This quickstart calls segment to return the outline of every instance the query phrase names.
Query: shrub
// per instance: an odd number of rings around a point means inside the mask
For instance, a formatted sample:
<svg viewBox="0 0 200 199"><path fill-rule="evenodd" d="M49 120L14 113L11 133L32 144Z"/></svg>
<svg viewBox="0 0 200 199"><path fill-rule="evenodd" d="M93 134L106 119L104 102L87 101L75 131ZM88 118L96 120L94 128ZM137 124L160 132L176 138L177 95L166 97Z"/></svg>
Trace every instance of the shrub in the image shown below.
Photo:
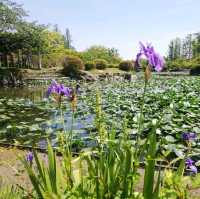
<svg viewBox="0 0 200 199"><path fill-rule="evenodd" d="M180 71L186 69L190 69L194 68L199 65L198 59L186 60L180 59L179 59L172 61L168 61L166 62L167 68L168 70L173 71Z"/></svg>
<svg viewBox="0 0 200 199"><path fill-rule="evenodd" d="M119 63L121 60L120 56L119 55L118 50L114 48L108 48L104 46L94 45L84 51L80 53L80 57L84 62L96 60L94 59L103 59L107 61L108 63L112 63L119 64Z"/></svg>
<svg viewBox="0 0 200 199"><path fill-rule="evenodd" d="M133 70L133 63L134 62L130 61L126 60L128 61L123 61L119 64L119 68L120 70L129 71Z"/></svg>
<svg viewBox="0 0 200 199"><path fill-rule="evenodd" d="M91 61L87 62L85 64L85 70L90 70L95 68L95 63Z"/></svg>
<svg viewBox="0 0 200 199"><path fill-rule="evenodd" d="M43 56L42 63L42 67L47 68L62 66L63 61L66 55L57 53L53 53L48 55ZM33 64L36 65L38 64Z"/></svg>
<svg viewBox="0 0 200 199"><path fill-rule="evenodd" d="M101 70L107 68L108 65L106 60L102 59L96 59L95 61L95 65L97 69Z"/></svg>
<svg viewBox="0 0 200 199"><path fill-rule="evenodd" d="M200 64L198 65L197 65L190 70L190 75L200 75Z"/></svg>
<svg viewBox="0 0 200 199"><path fill-rule="evenodd" d="M80 58L73 56L68 56L66 57L65 57L62 64L63 66L63 74L67 76L76 77L78 77L80 73L80 70L84 70L84 66L83 62Z"/></svg>
<svg viewBox="0 0 200 199"><path fill-rule="evenodd" d="M108 68L118 68L118 64L108 64Z"/></svg>

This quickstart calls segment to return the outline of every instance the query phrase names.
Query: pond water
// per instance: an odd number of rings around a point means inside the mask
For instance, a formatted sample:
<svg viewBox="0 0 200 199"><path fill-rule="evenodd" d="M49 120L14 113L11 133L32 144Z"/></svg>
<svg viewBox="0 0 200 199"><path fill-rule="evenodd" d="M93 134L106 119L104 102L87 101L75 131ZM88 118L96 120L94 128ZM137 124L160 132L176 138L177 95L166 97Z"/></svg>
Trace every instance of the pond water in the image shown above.
<svg viewBox="0 0 200 199"><path fill-rule="evenodd" d="M56 147L58 141L57 134L65 129L66 132L69 132L73 127L74 142L83 145L91 145L92 141L88 141L89 136L88 131L86 127L90 126L93 121L93 117L91 114L84 117L76 115L72 125L72 114L71 109L69 103L65 103L64 102L65 106L62 112L63 117L61 119L61 113L57 106L54 102L50 102L45 98L47 87L43 86L38 86L36 87L8 88L0 88L0 143L6 143L27 146L34 144L38 147L42 149L46 147L46 137L50 138L53 146ZM63 123L63 118L64 116L64 126Z"/></svg>
<svg viewBox="0 0 200 199"><path fill-rule="evenodd" d="M144 115L144 124L141 138L145 139L152 128L152 120L158 120L162 117L159 127L156 131L158 139L161 141L161 147L163 151L170 151L177 156L182 157L185 151L185 145L182 139L182 132L195 132L200 139L200 77L159 77L157 76L152 78L148 86L145 98ZM85 83L81 82L81 92L78 96L78 102L74 122L72 128L72 114L70 104L68 100L63 98L63 112L65 128L68 133L73 127L73 137L74 145L83 147L92 146L96 143L93 140L98 137L94 126L94 115L96 108L96 90L99 90L101 94L101 106L103 110L103 116L102 120L104 123L108 132L112 129L117 130L117 136L122 135L123 124L125 117L127 121L127 129L130 137L134 139L138 129L138 120L143 89L143 80L136 79L131 82L118 81ZM45 148L46 144L46 138L51 138L52 144L55 148L58 143L57 135L63 131L63 119L56 103L52 97L48 100L44 98L47 86L34 86L36 87L18 88L0 88L0 142L30 146L35 143L39 148ZM196 151L200 153L200 141L198 138L194 144ZM75 84L77 82L65 82L65 85Z"/></svg>
<svg viewBox="0 0 200 199"><path fill-rule="evenodd" d="M0 88L0 98L4 97L14 99L19 98L28 99L26 100L31 100L33 102L37 102L41 101L44 97L46 92L46 87L41 86L39 87L13 87L15 88L8 87L4 87Z"/></svg>

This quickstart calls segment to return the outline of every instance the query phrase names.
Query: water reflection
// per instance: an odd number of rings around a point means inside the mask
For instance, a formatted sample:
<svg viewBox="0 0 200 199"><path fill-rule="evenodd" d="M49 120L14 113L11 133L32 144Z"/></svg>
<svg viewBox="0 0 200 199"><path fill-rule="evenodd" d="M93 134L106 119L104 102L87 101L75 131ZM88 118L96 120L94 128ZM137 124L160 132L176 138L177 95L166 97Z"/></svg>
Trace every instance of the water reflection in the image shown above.
<svg viewBox="0 0 200 199"><path fill-rule="evenodd" d="M12 98L10 99L22 98L31 100L33 102L37 102L41 101L44 97L46 93L46 87L19 87L15 88L5 87L4 88L0 88L0 98L3 97Z"/></svg>

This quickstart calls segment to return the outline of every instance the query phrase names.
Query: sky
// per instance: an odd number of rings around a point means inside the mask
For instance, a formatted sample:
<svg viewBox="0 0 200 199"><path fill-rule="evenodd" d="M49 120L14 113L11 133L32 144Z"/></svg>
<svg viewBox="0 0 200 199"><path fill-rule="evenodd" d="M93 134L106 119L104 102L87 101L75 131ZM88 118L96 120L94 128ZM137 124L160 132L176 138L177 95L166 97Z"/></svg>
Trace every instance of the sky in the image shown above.
<svg viewBox="0 0 200 199"><path fill-rule="evenodd" d="M141 41L145 43L150 42L161 55L166 55L167 53L169 41L174 38L179 37L184 38L188 33L192 33L200 31L200 15L199 11L200 7L200 0L15 0L15 2L22 4L29 15L28 20L33 21L37 21L42 24L58 24L59 29L63 32L68 27L72 35L73 45L79 52L86 49L92 45L103 45L107 47L113 47L118 49L121 56L125 59L134 59L139 47L138 43Z"/></svg>

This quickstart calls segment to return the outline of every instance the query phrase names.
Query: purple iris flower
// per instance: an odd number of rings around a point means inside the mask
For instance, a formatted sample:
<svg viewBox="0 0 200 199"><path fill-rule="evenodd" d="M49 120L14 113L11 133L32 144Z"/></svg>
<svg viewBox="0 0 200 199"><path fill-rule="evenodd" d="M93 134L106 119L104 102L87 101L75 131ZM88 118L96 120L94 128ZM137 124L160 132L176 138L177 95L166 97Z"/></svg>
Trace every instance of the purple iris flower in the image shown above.
<svg viewBox="0 0 200 199"><path fill-rule="evenodd" d="M68 97L71 97L72 91L72 89L67 87L66 87L62 84L57 83L54 79L51 84L48 88L46 96L49 97L51 93L56 93L56 94Z"/></svg>
<svg viewBox="0 0 200 199"><path fill-rule="evenodd" d="M164 59L157 53L155 51L152 45L151 47L151 44L147 44L145 48L145 45L141 42L139 42L140 46L140 51L136 56L136 66L139 66L140 64L140 59L143 57L141 56L145 56L148 61L148 64L154 69L158 72L162 70L164 65Z"/></svg>
<svg viewBox="0 0 200 199"><path fill-rule="evenodd" d="M32 152L28 152L26 156L26 159L31 165L33 161L33 153Z"/></svg>
<svg viewBox="0 0 200 199"><path fill-rule="evenodd" d="M187 141L191 141L195 140L197 136L196 137L196 133L192 132L186 132L182 134L182 136L183 140Z"/></svg>
<svg viewBox="0 0 200 199"><path fill-rule="evenodd" d="M197 174L197 167L193 165L194 161L192 159L188 158L185 162L187 168L188 168L195 174Z"/></svg>

